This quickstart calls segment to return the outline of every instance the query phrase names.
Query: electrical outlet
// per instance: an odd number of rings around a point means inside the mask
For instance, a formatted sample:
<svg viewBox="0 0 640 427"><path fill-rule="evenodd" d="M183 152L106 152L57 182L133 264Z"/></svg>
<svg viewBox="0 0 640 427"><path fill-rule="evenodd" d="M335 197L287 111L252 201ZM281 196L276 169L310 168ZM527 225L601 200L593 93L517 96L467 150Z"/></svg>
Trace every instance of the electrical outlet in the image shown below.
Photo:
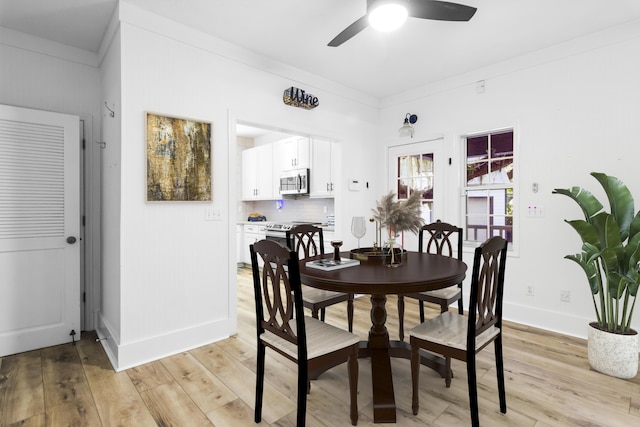
<svg viewBox="0 0 640 427"><path fill-rule="evenodd" d="M530 285L526 287L526 295L529 296L534 296L535 294L535 290L534 286Z"/></svg>
<svg viewBox="0 0 640 427"><path fill-rule="evenodd" d="M561 290L560 295L560 300L563 302L570 302L570 291L566 290Z"/></svg>

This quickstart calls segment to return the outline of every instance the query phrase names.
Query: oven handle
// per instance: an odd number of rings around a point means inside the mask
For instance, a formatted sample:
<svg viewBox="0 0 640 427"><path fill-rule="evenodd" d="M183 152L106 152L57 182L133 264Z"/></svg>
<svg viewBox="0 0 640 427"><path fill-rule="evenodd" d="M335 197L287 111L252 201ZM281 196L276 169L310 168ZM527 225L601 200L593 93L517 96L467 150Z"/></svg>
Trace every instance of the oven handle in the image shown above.
<svg viewBox="0 0 640 427"><path fill-rule="evenodd" d="M284 233L276 231L271 231L267 230L266 232L265 230L265 237L269 237L280 238L286 239L286 233Z"/></svg>

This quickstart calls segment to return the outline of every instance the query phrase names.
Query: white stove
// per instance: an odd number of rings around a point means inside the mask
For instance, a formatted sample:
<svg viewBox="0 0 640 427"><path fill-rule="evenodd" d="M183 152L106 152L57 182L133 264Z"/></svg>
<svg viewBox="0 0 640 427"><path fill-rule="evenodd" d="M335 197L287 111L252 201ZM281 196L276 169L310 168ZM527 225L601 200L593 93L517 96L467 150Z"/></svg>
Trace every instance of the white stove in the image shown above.
<svg viewBox="0 0 640 427"><path fill-rule="evenodd" d="M289 230L295 225L292 223L275 223L269 222L265 224L265 229L267 233L271 232L276 233L287 233L285 232Z"/></svg>
<svg viewBox="0 0 640 427"><path fill-rule="evenodd" d="M279 223L269 222L265 224L265 238L269 240L273 240L278 242L286 247L286 232L292 228L297 225L304 224L311 224L318 225L321 223L309 221L293 221L288 223Z"/></svg>

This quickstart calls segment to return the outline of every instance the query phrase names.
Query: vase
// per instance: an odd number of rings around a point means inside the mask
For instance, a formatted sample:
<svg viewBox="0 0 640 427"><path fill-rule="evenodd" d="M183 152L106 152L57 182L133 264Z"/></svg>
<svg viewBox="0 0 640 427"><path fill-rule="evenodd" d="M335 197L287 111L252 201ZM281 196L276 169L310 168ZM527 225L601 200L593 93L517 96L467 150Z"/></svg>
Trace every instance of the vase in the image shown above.
<svg viewBox="0 0 640 427"><path fill-rule="evenodd" d="M637 331L633 331L629 334L619 334L613 333L599 329L596 322L589 323L588 338L588 358L590 365L594 370L610 376L626 379L636 377L638 370L638 356L639 348Z"/></svg>
<svg viewBox="0 0 640 427"><path fill-rule="evenodd" d="M385 266L393 268L398 267L402 264L402 248L395 248L395 238L391 237L388 242L388 246L383 247L383 255L382 259Z"/></svg>

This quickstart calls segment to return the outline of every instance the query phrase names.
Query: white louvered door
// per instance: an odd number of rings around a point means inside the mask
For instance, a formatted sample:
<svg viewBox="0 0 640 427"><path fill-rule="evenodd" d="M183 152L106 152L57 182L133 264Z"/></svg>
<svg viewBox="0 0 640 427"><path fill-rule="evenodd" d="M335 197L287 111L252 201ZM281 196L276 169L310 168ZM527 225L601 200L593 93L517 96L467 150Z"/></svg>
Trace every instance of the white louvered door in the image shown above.
<svg viewBox="0 0 640 427"><path fill-rule="evenodd" d="M80 178L79 117L68 115L0 105L0 356L36 349L72 341L71 330L75 331L74 339L80 339L80 213L79 200Z"/></svg>

